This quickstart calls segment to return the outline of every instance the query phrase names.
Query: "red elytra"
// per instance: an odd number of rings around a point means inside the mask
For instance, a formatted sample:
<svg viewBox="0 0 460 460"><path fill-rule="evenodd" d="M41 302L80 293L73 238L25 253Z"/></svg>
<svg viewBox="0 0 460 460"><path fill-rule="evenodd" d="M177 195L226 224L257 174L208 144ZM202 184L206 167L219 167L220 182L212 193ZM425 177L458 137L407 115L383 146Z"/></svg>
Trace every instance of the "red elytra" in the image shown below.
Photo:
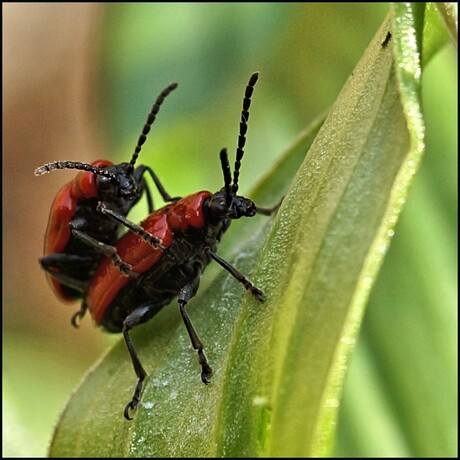
<svg viewBox="0 0 460 460"><path fill-rule="evenodd" d="M59 191L51 207L48 225L45 233L44 244L44 254L59 253L65 249L71 237L71 233L69 229L69 223L73 219L77 205L83 199L89 199L98 197L98 190L96 184L96 175L91 172L85 171L81 171L68 183L63 186ZM69 297L63 292L61 283L57 279L53 277L52 273L46 272L47 278L56 295L60 300L68 302L75 300ZM110 167L114 164L107 160L97 160L90 164L98 168Z"/></svg>
<svg viewBox="0 0 460 460"><path fill-rule="evenodd" d="M174 231L190 228L202 228L206 225L203 213L203 202L213 194L207 191L203 191L184 198L154 212L140 224L142 228L161 241L164 250L152 246L135 233L129 232L122 237L115 245L117 252L124 261L133 267L133 271L139 274L145 273L161 260L165 250L169 249L174 237ZM93 277L86 295L86 304L96 325L100 325L103 316L117 295L132 279L123 275L111 262L110 258L105 258L98 267Z"/></svg>

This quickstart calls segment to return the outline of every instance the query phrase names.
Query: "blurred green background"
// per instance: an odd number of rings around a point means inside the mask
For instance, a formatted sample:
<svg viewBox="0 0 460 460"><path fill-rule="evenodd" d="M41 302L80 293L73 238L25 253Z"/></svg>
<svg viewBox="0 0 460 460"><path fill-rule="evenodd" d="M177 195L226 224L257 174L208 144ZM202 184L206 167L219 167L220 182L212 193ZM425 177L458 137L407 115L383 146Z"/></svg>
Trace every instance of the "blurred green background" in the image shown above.
<svg viewBox="0 0 460 460"><path fill-rule="evenodd" d="M243 195L266 172L302 129L332 104L389 9L389 4L306 4L298 3L156 4L3 4L4 45L3 198L4 219L3 298L3 456L44 456L60 411L83 373L120 337L99 333L87 319L78 331L71 328L69 320L77 305L62 305L53 295L38 264L50 205L59 187L71 179L75 173L62 171L37 178L32 175L36 165L59 159L86 161L105 158L118 162L129 158L154 98L169 82L179 81L179 88L166 100L142 152L141 161L152 166L172 195L186 195L201 189L216 190L222 185L217 152L223 147L235 150L243 89L250 74L257 69L261 75L253 100L246 152L240 182ZM428 64L423 79L423 102L426 118L426 152L371 299L347 381L338 425L337 456L456 456L457 437L457 56L451 43ZM130 216L137 221L146 215L142 205Z"/></svg>

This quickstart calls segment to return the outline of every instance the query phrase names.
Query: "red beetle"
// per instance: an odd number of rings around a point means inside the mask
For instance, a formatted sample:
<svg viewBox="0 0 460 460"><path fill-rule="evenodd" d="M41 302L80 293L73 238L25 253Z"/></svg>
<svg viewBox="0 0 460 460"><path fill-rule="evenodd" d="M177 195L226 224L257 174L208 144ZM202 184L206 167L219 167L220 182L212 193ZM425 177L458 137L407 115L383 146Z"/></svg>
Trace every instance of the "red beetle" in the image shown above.
<svg viewBox="0 0 460 460"><path fill-rule="evenodd" d="M239 271L216 254L218 243L233 219L261 214L269 215L276 211L280 204L270 209L257 207L250 199L237 195L239 170L243 153L252 92L259 73L254 73L251 77L245 92L233 181L226 149L219 152L224 178L224 187L216 193L202 191L184 198L152 213L139 225L134 224L111 208L107 203L100 203L98 210L131 230L115 244L116 251L125 262L131 265L133 270L141 275L136 279L124 277L112 264L110 258L103 259L91 280L84 303L88 308L96 324L111 332L123 332L124 337L138 381L132 399L125 407L124 416L130 421L130 412L137 407L142 393L143 382L147 375L140 361L129 334L132 328L148 321L174 298L178 297L179 309L193 347L198 353L198 359L201 366L201 379L206 385L212 372L203 350L203 345L190 320L185 307L197 291L203 271L211 260L215 260L251 293L258 301L263 301L263 291L255 286Z"/></svg>
<svg viewBox="0 0 460 460"><path fill-rule="evenodd" d="M119 226L114 220L106 217L96 210L98 202L104 202L125 217L145 192L150 213L153 211L152 197L144 178L146 171L150 174L164 200L172 202L180 198L171 198L151 168L145 165L134 167L139 154L164 99L178 86L175 82L164 89L157 98L148 116L130 161L115 165L106 160L99 160L89 164L67 161L61 161L45 164L36 169L35 175L41 175L56 169L74 169L81 170L72 181L62 187L52 204L45 238L44 251L45 256L40 259L40 263L44 270L56 295L63 301L71 301L84 297L85 292L97 266L104 256L109 256L122 275L136 276L130 265L122 260L113 246L117 239ZM84 305L72 318L73 324L85 314Z"/></svg>

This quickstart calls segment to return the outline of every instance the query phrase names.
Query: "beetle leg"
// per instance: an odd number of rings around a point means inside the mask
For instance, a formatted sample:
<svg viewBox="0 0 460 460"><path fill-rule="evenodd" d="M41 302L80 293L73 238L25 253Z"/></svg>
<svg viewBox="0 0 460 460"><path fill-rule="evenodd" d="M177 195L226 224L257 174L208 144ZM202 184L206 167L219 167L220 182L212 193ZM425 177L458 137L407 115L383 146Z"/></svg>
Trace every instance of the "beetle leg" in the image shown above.
<svg viewBox="0 0 460 460"><path fill-rule="evenodd" d="M105 202L99 202L97 206L97 210L103 214L109 216L129 229L153 247L157 249L165 250L166 248L161 244L161 240L143 229L142 227L130 221L120 214L116 212L109 208Z"/></svg>
<svg viewBox="0 0 460 460"><path fill-rule="evenodd" d="M51 253L39 258L39 262L44 270L53 276L57 278L65 268L77 265L83 266L85 267L88 263L92 263L92 259L81 255L62 253ZM68 279L68 283L62 283L73 287L83 290L83 286L79 280L73 278L69 277Z"/></svg>
<svg viewBox="0 0 460 460"><path fill-rule="evenodd" d="M62 253L51 253L39 259L39 261L43 269L60 283L73 289L83 294L87 287L87 282L78 279L68 275L65 272L68 267L80 266L84 266L88 263L92 263L92 259L90 258L79 255Z"/></svg>
<svg viewBox="0 0 460 460"><path fill-rule="evenodd" d="M257 214L267 215L267 216L271 215L277 211L281 205L282 202L284 198L284 196L276 205L270 208L264 208L256 206L256 210Z"/></svg>
<svg viewBox="0 0 460 460"><path fill-rule="evenodd" d="M262 302L264 301L264 296L263 291L258 288L251 283L245 276L234 267L226 261L219 256L208 247L204 248L204 250L208 255L218 263L226 270L239 282L258 300Z"/></svg>
<svg viewBox="0 0 460 460"><path fill-rule="evenodd" d="M146 378L147 374L141 363L134 345L128 332L134 327L150 320L158 310L154 304L149 303L141 306L132 311L124 320L122 330L124 338L132 363L135 373L138 378L137 384L131 400L125 407L124 412L124 417L128 420L132 420L129 414L130 410L135 410L140 400L143 388L143 382Z"/></svg>
<svg viewBox="0 0 460 460"><path fill-rule="evenodd" d="M151 168L145 165L137 167L135 171L134 176L137 180L139 182L144 173L148 171L158 190L162 198L166 202L175 202L181 199L181 197L172 197L168 194L163 185L157 176ZM153 204L150 193L150 191L146 186L146 191L149 208L149 213L153 212Z"/></svg>
<svg viewBox="0 0 460 460"><path fill-rule="evenodd" d="M73 236L74 236L98 252L106 256L111 257L113 263L120 271L123 275L132 277L136 278L140 275L133 271L131 265L124 262L118 254L115 247L104 243L97 240L93 238L87 234L73 227L71 222L71 224L69 224L69 228Z"/></svg>
<svg viewBox="0 0 460 460"><path fill-rule="evenodd" d="M142 188L140 193L141 197L144 192L145 194L147 199L148 213L151 214L154 210L154 205L152 195L150 190L146 184L145 185L145 181L143 181L142 184Z"/></svg>
<svg viewBox="0 0 460 460"><path fill-rule="evenodd" d="M63 273L59 273L52 270L47 270L47 272L61 284L65 286L69 287L82 294L84 294L88 286L88 282L82 281L67 275Z"/></svg>
<svg viewBox="0 0 460 460"><path fill-rule="evenodd" d="M197 290L199 282L199 276L191 283L183 287L181 290L178 298L178 302L181 315L192 344L193 348L197 351L199 364L200 364L202 369L201 376L202 383L208 384L209 382L208 378L212 375L213 371L208 362L203 349L203 345L191 322L185 307L188 302L195 294Z"/></svg>
<svg viewBox="0 0 460 460"><path fill-rule="evenodd" d="M81 321L85 315L88 307L85 301L83 301L79 310L72 315L71 319L71 323L73 327L78 328Z"/></svg>

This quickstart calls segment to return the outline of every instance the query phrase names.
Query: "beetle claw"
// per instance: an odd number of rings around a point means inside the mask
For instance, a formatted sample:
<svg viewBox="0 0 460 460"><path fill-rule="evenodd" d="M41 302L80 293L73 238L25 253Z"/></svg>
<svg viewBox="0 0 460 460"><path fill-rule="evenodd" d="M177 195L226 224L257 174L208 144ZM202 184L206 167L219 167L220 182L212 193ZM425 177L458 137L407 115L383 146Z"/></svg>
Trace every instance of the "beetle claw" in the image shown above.
<svg viewBox="0 0 460 460"><path fill-rule="evenodd" d="M128 264L122 264L119 268L121 269L120 270L124 276L134 278L139 278L141 274L132 270L132 266Z"/></svg>
<svg viewBox="0 0 460 460"><path fill-rule="evenodd" d="M201 379L204 384L207 385L211 382L207 379L212 376L213 372L212 368L207 364L207 363L202 366Z"/></svg>
<svg viewBox="0 0 460 460"><path fill-rule="evenodd" d="M265 301L265 297L263 291L255 287L253 288L255 289L251 290L251 293L258 301L263 302Z"/></svg>
<svg viewBox="0 0 460 460"><path fill-rule="evenodd" d="M81 319L82 319L82 315L80 311L78 311L72 315L71 320L72 327L79 328Z"/></svg>
<svg viewBox="0 0 460 460"><path fill-rule="evenodd" d="M87 309L87 305L84 301L80 309L72 315L71 320L72 327L79 328L81 320L82 320L85 315Z"/></svg>
<svg viewBox="0 0 460 460"><path fill-rule="evenodd" d="M134 400L132 400L126 405L124 411L124 415L125 419L129 421L133 420L129 413L131 409L133 412L136 408L137 404L137 401L135 405Z"/></svg>

